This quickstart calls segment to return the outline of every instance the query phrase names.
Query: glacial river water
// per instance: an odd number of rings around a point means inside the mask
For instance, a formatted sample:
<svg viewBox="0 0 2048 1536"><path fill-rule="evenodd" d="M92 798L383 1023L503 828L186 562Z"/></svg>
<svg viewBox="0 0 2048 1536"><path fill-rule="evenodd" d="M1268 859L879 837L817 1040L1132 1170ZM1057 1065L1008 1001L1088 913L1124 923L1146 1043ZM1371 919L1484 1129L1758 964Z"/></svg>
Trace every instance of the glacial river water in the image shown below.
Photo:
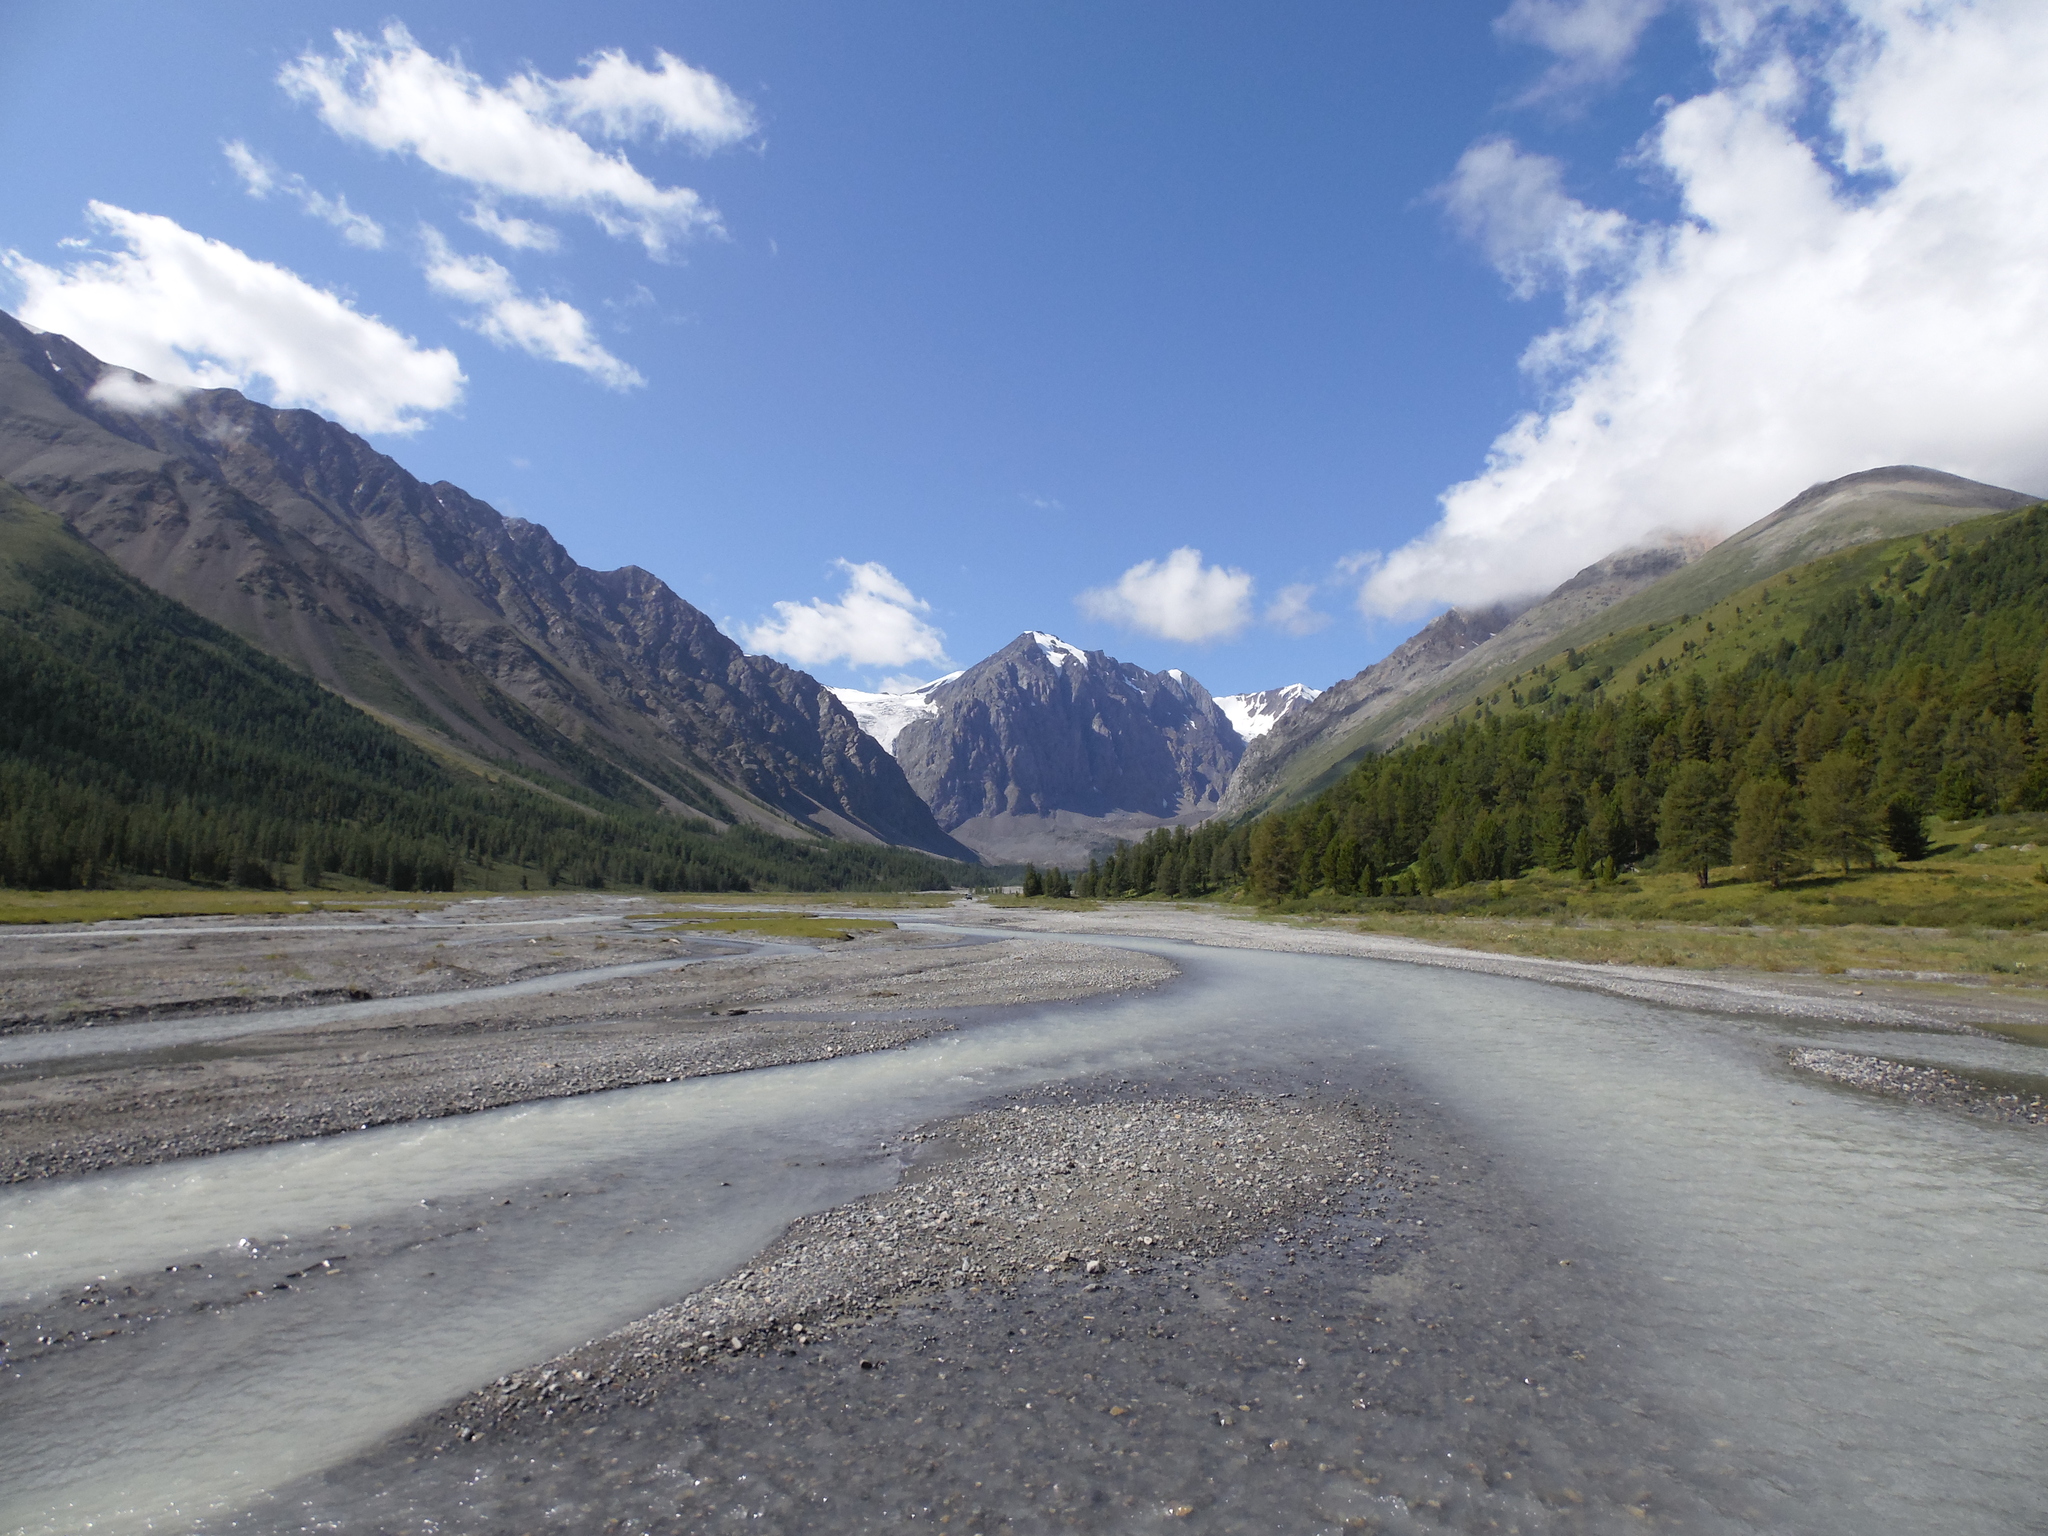
<svg viewBox="0 0 2048 1536"><path fill-rule="evenodd" d="M1983 1040L1832 1031L1672 1010L1517 980L1372 961L1117 940L1173 958L1183 978L1140 996L1028 1008L897 1051L615 1092L0 1192L0 1298L9 1334L104 1316L108 1337L27 1360L0 1379L0 1531L174 1531L345 1459L463 1391L634 1319L743 1263L793 1217L887 1185L900 1171L901 1131L1011 1089L1102 1074L1239 1073L1384 1064L1415 1101L1499 1165L1551 1248L1599 1268L1616 1300L1609 1333L1584 1347L1617 1359L1650 1417L1672 1404L1727 1477L1789 1492L1800 1529L1851 1533L2040 1531L2048 1489L2048 1135L1837 1090L1784 1066L1789 1042L1911 1047L1917 1057L2025 1069L2033 1053Z"/></svg>

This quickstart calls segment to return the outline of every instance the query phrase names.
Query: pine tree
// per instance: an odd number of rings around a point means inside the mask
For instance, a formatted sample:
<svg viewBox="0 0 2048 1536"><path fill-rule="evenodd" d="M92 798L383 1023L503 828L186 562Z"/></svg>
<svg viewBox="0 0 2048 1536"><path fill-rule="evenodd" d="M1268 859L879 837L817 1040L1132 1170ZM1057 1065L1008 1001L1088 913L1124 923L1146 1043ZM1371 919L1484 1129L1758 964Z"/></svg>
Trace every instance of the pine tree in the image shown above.
<svg viewBox="0 0 2048 1536"><path fill-rule="evenodd" d="M1926 832L1924 813L1918 800L1908 794L1901 793L1888 802L1885 813L1885 843L1903 861L1915 861L1925 858L1930 850L1930 841Z"/></svg>
<svg viewBox="0 0 2048 1536"><path fill-rule="evenodd" d="M1745 866L1749 880L1766 882L1776 890L1785 878L1800 872L1804 862L1798 858L1804 831L1796 792L1780 779L1767 778L1750 781L1739 793L1732 854L1736 862Z"/></svg>
<svg viewBox="0 0 2048 1536"><path fill-rule="evenodd" d="M1815 848L1840 861L1844 877L1850 873L1852 856L1864 856L1873 862L1877 825L1864 788L1865 766L1849 752L1837 750L1824 756L1808 770L1805 788Z"/></svg>
<svg viewBox="0 0 2048 1536"><path fill-rule="evenodd" d="M1709 764L1695 760L1682 763L1673 775L1662 804L1659 838L1664 857L1671 863L1692 873L1701 889L1709 886L1711 866L1729 857L1732 809L1718 774Z"/></svg>

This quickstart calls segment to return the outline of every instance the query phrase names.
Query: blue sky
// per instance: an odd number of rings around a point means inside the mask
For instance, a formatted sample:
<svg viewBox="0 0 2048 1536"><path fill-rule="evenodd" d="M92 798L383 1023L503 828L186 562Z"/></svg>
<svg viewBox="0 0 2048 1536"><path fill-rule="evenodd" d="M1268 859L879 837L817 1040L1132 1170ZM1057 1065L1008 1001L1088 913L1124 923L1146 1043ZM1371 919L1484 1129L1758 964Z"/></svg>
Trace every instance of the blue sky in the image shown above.
<svg viewBox="0 0 2048 1536"><path fill-rule="evenodd" d="M2048 287L2042 253L2047 29L2039 5L1521 0L1483 4L610 5L64 4L0 5L0 141L8 144L0 303L107 356L173 382L223 381L344 416L405 465L546 525L587 565L644 565L739 636L841 685L933 676L1038 627L1150 666L1182 665L1221 692L1348 676L1442 607L1545 588L1613 547L1670 532L1732 531L1821 477L1909 461L2048 490Z"/></svg>

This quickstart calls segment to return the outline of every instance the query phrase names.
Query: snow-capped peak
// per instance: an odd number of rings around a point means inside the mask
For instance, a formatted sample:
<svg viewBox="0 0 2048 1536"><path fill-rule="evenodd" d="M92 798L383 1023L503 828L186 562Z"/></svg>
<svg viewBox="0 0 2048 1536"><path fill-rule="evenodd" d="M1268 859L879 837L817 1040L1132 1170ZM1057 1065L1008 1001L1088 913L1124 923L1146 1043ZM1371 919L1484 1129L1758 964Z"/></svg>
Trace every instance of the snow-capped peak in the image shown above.
<svg viewBox="0 0 2048 1536"><path fill-rule="evenodd" d="M1275 689L1216 697L1214 701L1230 720L1240 737L1248 742L1268 732L1284 715L1319 696L1321 691L1302 684L1291 684Z"/></svg>
<svg viewBox="0 0 2048 1536"><path fill-rule="evenodd" d="M1056 666L1063 666L1070 660L1080 663L1085 669L1087 663L1087 655L1083 650L1047 632L1029 632L1029 637L1036 643L1049 661Z"/></svg>
<svg viewBox="0 0 2048 1536"><path fill-rule="evenodd" d="M955 671L911 690L899 692L871 692L848 688L830 689L856 718L862 729L886 751L893 753L893 743L903 728L916 719L936 714L937 706L933 698L935 691L960 677L963 672Z"/></svg>

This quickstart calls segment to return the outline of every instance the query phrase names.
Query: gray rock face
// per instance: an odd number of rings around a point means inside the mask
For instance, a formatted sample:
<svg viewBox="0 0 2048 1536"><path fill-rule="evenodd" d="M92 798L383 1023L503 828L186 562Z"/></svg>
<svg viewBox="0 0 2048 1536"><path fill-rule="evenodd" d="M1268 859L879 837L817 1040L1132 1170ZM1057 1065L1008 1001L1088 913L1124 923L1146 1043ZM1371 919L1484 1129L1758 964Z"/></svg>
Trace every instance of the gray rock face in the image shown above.
<svg viewBox="0 0 2048 1536"><path fill-rule="evenodd" d="M447 482L427 486L355 435L309 411L268 409L231 390L193 391L156 409L121 408L99 382L129 378L61 337L35 333L0 314L0 474L57 514L135 577L229 628L383 718L458 755L525 767L620 795L657 794L666 805L791 833L799 829L968 857L938 826L899 770L835 697L808 675L741 649L656 577L633 566L602 573L579 566L545 528L500 513Z"/></svg>
<svg viewBox="0 0 2048 1536"><path fill-rule="evenodd" d="M1071 867L1116 836L1135 837L1157 825L1198 822L1215 813L1243 750L1242 739L1202 685L1179 669L1155 673L1032 631L928 694L932 711L903 725L893 744L897 760L944 830L991 858L1044 860Z"/></svg>

